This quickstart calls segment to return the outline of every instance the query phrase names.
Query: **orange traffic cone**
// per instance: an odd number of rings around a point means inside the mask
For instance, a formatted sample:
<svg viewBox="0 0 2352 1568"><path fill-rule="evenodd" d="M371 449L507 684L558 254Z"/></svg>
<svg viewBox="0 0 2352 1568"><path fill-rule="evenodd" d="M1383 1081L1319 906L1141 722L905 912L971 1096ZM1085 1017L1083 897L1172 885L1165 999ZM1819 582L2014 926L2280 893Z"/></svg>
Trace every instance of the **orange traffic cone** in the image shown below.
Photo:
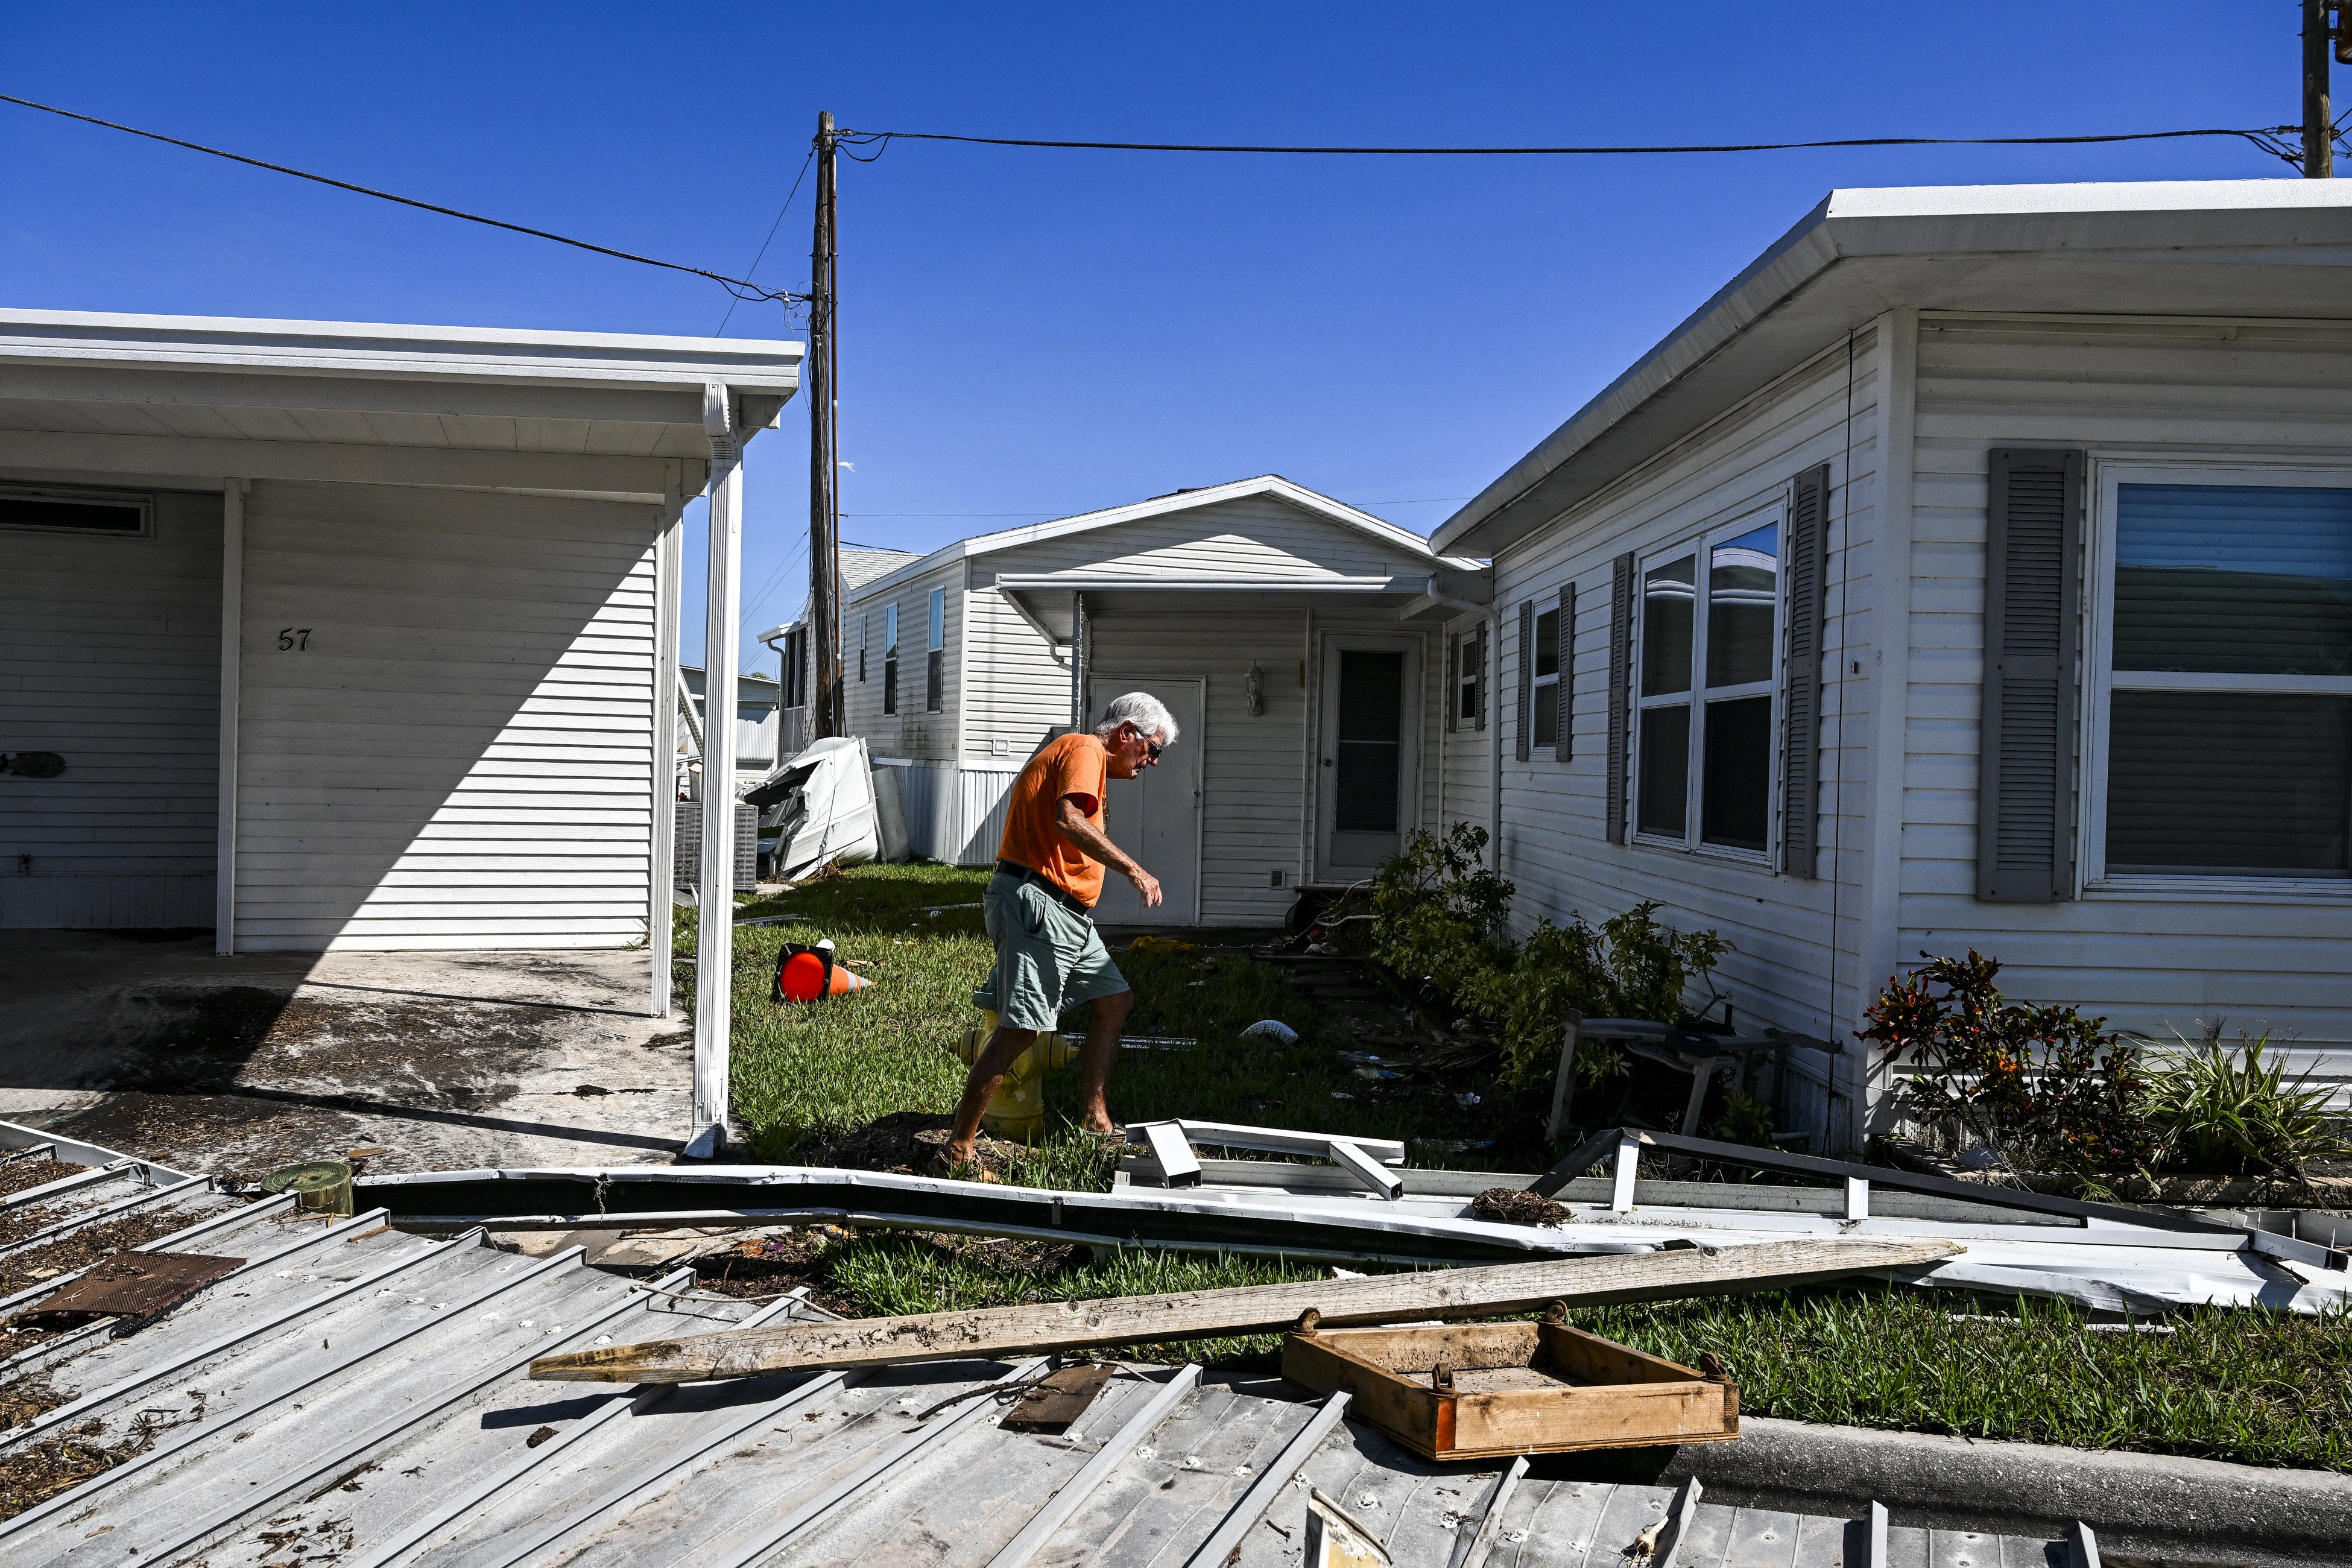
<svg viewBox="0 0 2352 1568"><path fill-rule="evenodd" d="M845 994L866 987L870 982L836 963L833 942L828 939L813 947L787 943L781 952L773 990L774 1001L803 1003Z"/></svg>

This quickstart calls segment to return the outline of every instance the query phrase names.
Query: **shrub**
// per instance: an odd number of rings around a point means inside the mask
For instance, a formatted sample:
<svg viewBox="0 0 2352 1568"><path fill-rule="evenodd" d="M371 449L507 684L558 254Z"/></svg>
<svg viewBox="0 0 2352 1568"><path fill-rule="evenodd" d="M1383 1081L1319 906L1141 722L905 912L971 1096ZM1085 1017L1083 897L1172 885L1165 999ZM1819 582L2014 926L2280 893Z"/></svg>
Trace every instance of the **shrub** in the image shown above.
<svg viewBox="0 0 2352 1568"><path fill-rule="evenodd" d="M1458 822L1444 837L1419 831L1373 880L1372 954L1401 976L1428 984L1455 1007L1494 1027L1504 1051L1506 1079L1523 1084L1553 1071L1569 1008L1592 1017L1634 1017L1667 1023L1685 1023L1693 1016L1682 999L1690 983L1706 977L1730 945L1711 931L1678 932L1657 923L1655 901L1643 903L1594 927L1579 916L1564 928L1541 920L1523 946L1502 934L1514 885L1485 866L1486 830ZM1623 1068L1611 1052L1580 1053L1580 1070L1597 1080Z"/></svg>
<svg viewBox="0 0 2352 1568"><path fill-rule="evenodd" d="M1590 1017L1637 1018L1669 1024L1687 1023L1694 1014L1683 1000L1691 983L1706 979L1730 944L1710 931L1678 932L1656 921L1657 902L1646 900L1595 927L1578 915L1564 929L1541 920L1517 955L1517 962L1483 1000L1489 1014L1499 1021L1507 1079L1518 1082L1536 1081L1554 1069L1569 1009ZM1615 1076L1624 1066L1617 1053L1591 1047L1579 1053L1580 1071L1591 1082Z"/></svg>
<svg viewBox="0 0 2352 1568"><path fill-rule="evenodd" d="M1906 977L1895 978L1866 1015L1870 1025L1859 1037L1882 1044L1891 1062L1908 1061L1916 1070L1900 1090L1906 1107L1934 1127L1964 1131L2006 1157L2013 1168L2055 1170L2092 1178L2147 1172L2159 1153L2158 1139L2147 1116L2147 1084L2138 1047L2072 1007L2011 1003L1993 984L2001 964L1971 950L1965 958L1932 958Z"/></svg>
<svg viewBox="0 0 2352 1568"><path fill-rule="evenodd" d="M1493 990L1492 974L1508 970L1514 958L1510 942L1499 934L1515 887L1483 864L1488 833L1472 825L1457 822L1444 837L1424 830L1413 833L1402 854L1384 865L1373 880L1372 955L1397 974L1430 984L1451 999L1461 1000Z"/></svg>
<svg viewBox="0 0 2352 1568"><path fill-rule="evenodd" d="M2200 1173L2286 1175L2301 1183L2310 1161L2352 1157L2352 1140L2326 1109L2330 1090L2309 1085L2309 1070L2289 1081L2282 1060L2265 1059L2270 1036L2250 1038L2241 1032L2235 1048L2222 1046L2218 1020L2194 1043L2174 1032L2181 1048L2166 1054L2147 1078L2147 1115L2166 1147L2166 1164Z"/></svg>

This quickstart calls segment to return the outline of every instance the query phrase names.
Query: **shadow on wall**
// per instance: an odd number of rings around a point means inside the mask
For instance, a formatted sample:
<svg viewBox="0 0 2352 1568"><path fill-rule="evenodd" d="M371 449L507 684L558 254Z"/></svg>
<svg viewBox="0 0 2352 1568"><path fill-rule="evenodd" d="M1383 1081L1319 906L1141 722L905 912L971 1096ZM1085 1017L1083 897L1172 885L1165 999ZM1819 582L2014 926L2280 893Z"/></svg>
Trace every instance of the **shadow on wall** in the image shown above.
<svg viewBox="0 0 2352 1568"><path fill-rule="evenodd" d="M327 949L623 947L645 938L650 863L656 625L654 546L662 521L652 506L388 487L256 483L247 504L235 945L240 952Z"/></svg>

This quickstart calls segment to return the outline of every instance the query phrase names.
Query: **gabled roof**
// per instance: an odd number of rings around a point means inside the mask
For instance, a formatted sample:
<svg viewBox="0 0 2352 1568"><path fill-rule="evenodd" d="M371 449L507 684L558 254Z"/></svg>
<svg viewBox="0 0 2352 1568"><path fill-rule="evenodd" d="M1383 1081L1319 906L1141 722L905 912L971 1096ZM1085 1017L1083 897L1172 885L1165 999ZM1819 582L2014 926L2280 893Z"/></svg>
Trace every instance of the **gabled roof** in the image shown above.
<svg viewBox="0 0 2352 1568"><path fill-rule="evenodd" d="M1437 530L1434 547L1492 553L1522 538L1890 309L2008 312L2352 319L2352 181L2273 180L1836 190L1719 292Z"/></svg>
<svg viewBox="0 0 2352 1568"><path fill-rule="evenodd" d="M919 552L843 544L838 551L839 574L846 593L895 571L900 566L919 559ZM806 601L795 619L783 623L758 635L757 641L769 642L807 623L809 612Z"/></svg>
<svg viewBox="0 0 2352 1568"><path fill-rule="evenodd" d="M1469 560L1439 560L1423 538L1401 527L1276 475L1267 474L1215 486L1182 489L1133 504L967 538L940 548L866 585L875 592L956 562L1108 527L1262 495L1274 497L1341 527L1350 529L1430 563L1457 570L1475 570L1483 563Z"/></svg>

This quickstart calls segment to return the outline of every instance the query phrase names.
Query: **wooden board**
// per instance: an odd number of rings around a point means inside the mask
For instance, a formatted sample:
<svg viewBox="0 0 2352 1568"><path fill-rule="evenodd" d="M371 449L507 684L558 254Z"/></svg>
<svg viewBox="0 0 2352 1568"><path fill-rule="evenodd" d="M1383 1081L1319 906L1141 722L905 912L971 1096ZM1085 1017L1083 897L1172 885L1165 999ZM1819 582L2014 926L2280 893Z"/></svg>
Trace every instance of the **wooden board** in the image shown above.
<svg viewBox="0 0 2352 1568"><path fill-rule="evenodd" d="M535 1360L530 1374L537 1379L642 1383L699 1381L806 1369L877 1365L1096 1347L1286 1329L1312 1310L1327 1327L1442 1317L1498 1317L1543 1310L1555 1301L1588 1305L1765 1290L1819 1279L1927 1266L1964 1250L1950 1242L1839 1239L1597 1255L1469 1268L860 1320L785 1324L576 1352Z"/></svg>
<svg viewBox="0 0 2352 1568"><path fill-rule="evenodd" d="M1738 1436L1737 1385L1564 1324L1549 1322L1298 1332L1285 1336L1282 1370L1287 1379L1324 1394L1345 1390L1351 1397L1350 1412L1423 1456L1435 1460L1487 1459L1521 1454L1728 1440Z"/></svg>
<svg viewBox="0 0 2352 1568"><path fill-rule="evenodd" d="M1111 1363L1095 1363L1061 1368L1013 1400L997 1425L1004 1430L1060 1434L1082 1415L1118 1371Z"/></svg>

